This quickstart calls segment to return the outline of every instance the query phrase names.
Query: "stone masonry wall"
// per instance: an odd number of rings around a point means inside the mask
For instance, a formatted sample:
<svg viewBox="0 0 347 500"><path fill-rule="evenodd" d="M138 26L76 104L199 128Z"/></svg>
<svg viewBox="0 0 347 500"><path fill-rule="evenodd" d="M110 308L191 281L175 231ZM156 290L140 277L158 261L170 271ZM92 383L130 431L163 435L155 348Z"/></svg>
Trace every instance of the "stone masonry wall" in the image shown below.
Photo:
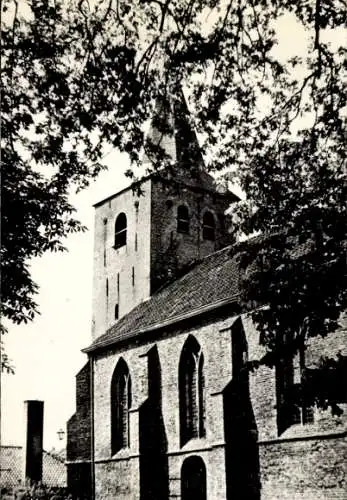
<svg viewBox="0 0 347 500"><path fill-rule="evenodd" d="M292 425L279 437L276 422L276 382L274 369L262 367L251 374L250 386L253 409L256 418L258 430L262 489L261 494L262 500L275 500L279 499L294 500L321 500L346 499L347 485L346 477L347 449L347 405L343 403L339 405L343 412L341 416L333 416L330 409L314 409L314 423L304 425L300 424ZM317 365L321 355L334 356L339 353L347 355L347 331L345 327L323 339L319 337L311 339L305 356L312 367ZM246 316L243 321L247 335L249 350L249 359L259 359L264 352L258 341L258 334Z"/></svg>
<svg viewBox="0 0 347 500"><path fill-rule="evenodd" d="M260 445L260 455L262 474L262 500L272 500L276 499L295 500L345 500L347 489L346 471L347 455L347 441L346 437L322 439L318 437L311 440L294 440L277 443Z"/></svg>
<svg viewBox="0 0 347 500"><path fill-rule="evenodd" d="M170 184L170 186L163 185L161 181L153 181L152 190L151 247L152 291L169 278L175 276L176 270L181 268L193 261L208 255L230 243L224 224L224 213L229 204L223 196L217 193L214 194L197 190L183 184ZM202 235L202 220L204 213L208 210L214 215L215 223L215 241L203 240ZM181 205L187 206L189 213L189 233L177 233L177 208ZM167 265L171 268L168 274Z"/></svg>
<svg viewBox="0 0 347 500"><path fill-rule="evenodd" d="M236 318L219 316L202 319L157 333L155 337L148 334L129 346L110 350L95 357L95 449L96 499L111 500L113 491L119 491L119 498L133 500L139 497L139 410L148 397L147 353L155 344L158 350L162 375L162 410L166 437L168 445L169 483L170 498L180 498L180 472L184 459L191 455L201 456L206 465L208 500L226 500L226 490L223 409L223 391L232 377L231 328ZM347 406L340 417L332 417L330 412L316 409L314 423L306 425L297 424L292 426L279 437L276 422L276 383L273 369L262 367L250 375L250 389L252 405L258 432L262 500L286 499L291 500L344 499L345 481ZM181 448L179 440L179 409L178 370L180 355L185 341L191 333L200 344L205 358L204 370L206 385L206 438L191 440ZM133 396L130 417L130 449L122 450L112 457L110 445L110 388L112 374L120 357L124 358L130 370ZM246 315L243 320L248 346L248 360L257 359L264 353L258 342L258 334ZM327 352L333 353L332 343L340 351L346 331L340 331L326 339ZM322 352L324 347L321 343L318 351Z"/></svg>
<svg viewBox="0 0 347 500"><path fill-rule="evenodd" d="M91 456L91 411L90 388L90 366L88 361L77 375L76 378L76 412L70 419L67 424L67 461L77 461L90 460Z"/></svg>
<svg viewBox="0 0 347 500"><path fill-rule="evenodd" d="M149 296L150 264L151 180L142 182L141 188L143 193L139 196L129 188L97 205L95 209L93 291L93 322L92 327L93 339L104 333L116 321L115 314L115 305L119 304L119 317L123 316L138 304ZM127 218L127 241L125 246L115 249L114 246L116 217L123 211ZM108 290L107 290L106 280L108 280ZM119 275L119 282L116 276Z"/></svg>
<svg viewBox="0 0 347 500"><path fill-rule="evenodd" d="M67 484L70 492L79 497L83 497L87 499L91 498L91 420L90 365L88 361L76 376L76 412L69 420L67 424Z"/></svg>
<svg viewBox="0 0 347 500"><path fill-rule="evenodd" d="M230 328L235 318L213 322L207 322L203 325L172 331L166 331L155 341L142 339L141 345L118 349L97 356L94 363L95 379L94 389L96 485L97 499L104 500L114 498L109 491L109 481L113 481L113 487L123 491L121 498L137 499L138 487L133 480L137 478L139 459L138 440L139 436L138 421L139 410L147 397L147 362L146 353L155 343L158 349L162 375L162 409L165 431L168 445L170 494L173 499L177 492L180 468L184 458L190 455L199 455L206 458L206 465L208 477L208 489L211 493L210 499L225 499L224 457L223 400L222 392L231 377L231 351ZM181 448L179 440L179 408L178 375L179 360L183 346L189 334L194 335L199 342L205 358L204 367L206 390L206 438L191 440ZM112 457L111 452L111 437L110 394L111 378L116 365L121 355L128 364L132 383L132 406L130 416L130 449L122 450ZM133 490L128 493L126 488L130 480ZM111 472L112 479L106 475L106 469Z"/></svg>

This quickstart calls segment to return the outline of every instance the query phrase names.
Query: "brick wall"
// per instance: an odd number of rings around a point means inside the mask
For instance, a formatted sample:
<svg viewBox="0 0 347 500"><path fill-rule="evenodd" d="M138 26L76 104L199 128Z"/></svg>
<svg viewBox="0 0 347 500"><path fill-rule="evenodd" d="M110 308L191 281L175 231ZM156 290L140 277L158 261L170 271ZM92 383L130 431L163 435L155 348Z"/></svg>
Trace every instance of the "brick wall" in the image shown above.
<svg viewBox="0 0 347 500"><path fill-rule="evenodd" d="M335 438L331 437L326 439L319 438L310 440L292 440L280 443L260 445L260 454L262 478L262 500L284 499L289 500L346 500L347 485L346 474L347 452L347 442L346 437Z"/></svg>
<svg viewBox="0 0 347 500"><path fill-rule="evenodd" d="M67 465L67 482L69 490L78 497L83 496L87 498L91 498L91 410L90 387L90 365L88 361L76 376L76 412L69 420L67 424L67 449L66 453Z"/></svg>
<svg viewBox="0 0 347 500"><path fill-rule="evenodd" d="M77 375L76 378L76 413L69 419L67 426L67 461L73 461L90 460L91 456L91 414L90 391L90 366L87 362Z"/></svg>
<svg viewBox="0 0 347 500"><path fill-rule="evenodd" d="M258 426L260 466L262 490L261 500L287 499L292 500L337 499L341 500L346 498L347 428L347 405L343 403L339 405L343 412L340 416L333 416L330 409L314 409L314 422L306 425L294 424L279 436L276 423L276 382L274 369L262 367L251 374L251 390L252 404ZM347 355L347 331L345 326L324 338L318 337L311 339L306 353L306 357L311 366L317 366L322 355L335 356L338 352ZM249 349L249 359L259 359L264 351L259 345L257 332L248 319L244 317L244 323L247 334Z"/></svg>
<svg viewBox="0 0 347 500"><path fill-rule="evenodd" d="M99 500L108 500L112 499L123 500L134 500L140 498L139 485L139 463L138 459L134 458L132 459L126 459L118 461L106 462L103 463L97 462L95 466L95 497Z"/></svg>
<svg viewBox="0 0 347 500"><path fill-rule="evenodd" d="M151 190L151 181L147 180L142 183L141 188L143 192L140 196L130 188L125 190L97 205L95 211L94 234L93 302L93 317L92 332L94 338L104 333L115 321L115 304L119 304L119 317L123 316L143 300L149 296L150 257ZM116 217L123 211L127 218L127 238L126 245L116 249L114 248L115 228ZM106 292L106 280L108 280L108 296ZM132 268L134 268L134 285L132 277ZM118 290L117 275L119 275L119 295Z"/></svg>
<svg viewBox="0 0 347 500"><path fill-rule="evenodd" d="M119 305L119 317L123 316L145 299L163 283L174 276L177 270L192 261L207 255L231 243L224 221L224 213L229 205L227 197L217 192L213 193L214 187L212 178L205 173L201 173L211 192L206 191L191 183L189 178L178 177L177 182L164 183L155 178L146 180L141 185L142 193L140 197L129 188L97 205L95 210L94 235L93 309L92 331L94 339L104 333L115 321L115 304ZM127 219L127 244L117 249L114 248L115 221L120 212L125 212ZM202 216L207 209L214 214L216 227L216 241L202 240ZM177 207L183 203L189 208L190 220L189 234L177 233Z"/></svg>
<svg viewBox="0 0 347 500"><path fill-rule="evenodd" d="M92 498L91 487L92 482L91 471L91 467L90 463L74 463L76 464L69 463L67 466L67 477L68 491L76 498L82 498L85 500L89 500Z"/></svg>
<svg viewBox="0 0 347 500"><path fill-rule="evenodd" d="M151 236L151 291L155 291L169 277L174 277L177 271L191 262L210 254L231 243L224 222L224 213L230 204L222 194L205 191L196 187L190 187L186 172L186 185L180 179L167 185L158 180L152 183ZM203 240L202 235L202 222L203 214L208 210L213 213L215 220L215 241ZM187 206L189 213L189 234L177 232L177 208L181 205Z"/></svg>
<svg viewBox="0 0 347 500"><path fill-rule="evenodd" d="M159 332L152 336L148 334L135 344L112 349L95 356L95 422L96 498L106 500L113 498L112 491L119 490L119 498L130 499L138 498L140 477L139 416L148 396L147 353L153 346L157 346L161 367L162 389L162 413L167 444L169 493L171 498L180 498L180 472L184 459L192 455L201 456L204 460L207 473L208 500L226 500L225 423L223 413L223 396L232 379L232 326L237 318L219 313L215 315L188 322L178 327ZM344 471L346 455L347 406L341 417L333 417L328 410L315 410L315 420L313 424L292 426L279 437L276 420L276 384L274 370L266 367L261 367L250 375L250 396L258 433L261 486L261 498L265 500L286 499L290 500L337 499L342 500L345 484ZM206 402L206 438L191 440L181 448L179 437L179 411L178 370L180 355L185 341L190 334L195 336L201 347L205 357ZM130 417L130 448L111 456L111 442L110 391L112 374L120 357L124 358L128 365L132 381L133 396ZM244 316L243 323L248 344L248 360L259 359L263 352L258 340L258 334L248 318ZM325 339L325 344L318 338L316 346L320 353L324 352L324 346L330 354L345 345L346 331L342 330ZM236 495L231 491L231 498L244 498Z"/></svg>
<svg viewBox="0 0 347 500"><path fill-rule="evenodd" d="M208 456L206 467L210 470L208 488L215 493L208 498L225 498L225 484L222 479L224 474L224 463L223 399L222 390L231 377L231 347L229 326L233 323L234 318L212 322L207 321L203 325L163 332L161 338L144 340L139 346L125 347L96 356L94 363L95 382L94 389L96 483L96 498L108 499L115 498L105 492L110 490L109 481L113 481L113 487L119 487L123 491L130 478L126 471L129 467L133 471L139 467L139 411L146 400L148 393L147 360L146 353L156 344L160 360L162 376L162 409L169 461L169 480L170 494L174 495L177 488L177 470L185 457L192 455ZM191 440L181 449L179 437L179 414L178 369L180 356L184 343L190 334L194 335L199 343L205 358L206 400L206 438ZM130 416L130 449L118 452L115 456L111 456L111 435L110 396L111 378L116 365L121 355L128 364L132 382L132 404ZM119 470L124 472L110 474L113 478L107 477L106 470ZM124 492L124 498L132 499L137 497L132 492L127 496ZM133 472L131 482L138 474ZM139 486L133 483L136 492Z"/></svg>

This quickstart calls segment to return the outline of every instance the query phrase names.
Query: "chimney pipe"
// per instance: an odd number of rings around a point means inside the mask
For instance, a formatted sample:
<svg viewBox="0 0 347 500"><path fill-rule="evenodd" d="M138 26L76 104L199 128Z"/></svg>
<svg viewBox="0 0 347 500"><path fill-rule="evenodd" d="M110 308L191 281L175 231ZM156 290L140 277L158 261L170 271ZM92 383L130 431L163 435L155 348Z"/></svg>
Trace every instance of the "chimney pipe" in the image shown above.
<svg viewBox="0 0 347 500"><path fill-rule="evenodd" d="M43 429L44 401L29 400L24 402L25 433L24 452L24 468L23 470L24 480L30 480L30 482L38 482L42 480L42 467L43 445Z"/></svg>

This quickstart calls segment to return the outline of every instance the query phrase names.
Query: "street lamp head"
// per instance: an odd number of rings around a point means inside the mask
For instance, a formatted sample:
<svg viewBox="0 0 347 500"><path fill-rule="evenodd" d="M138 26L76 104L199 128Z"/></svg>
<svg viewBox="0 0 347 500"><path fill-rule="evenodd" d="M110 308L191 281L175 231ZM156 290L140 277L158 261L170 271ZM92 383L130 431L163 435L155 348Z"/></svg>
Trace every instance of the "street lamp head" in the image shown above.
<svg viewBox="0 0 347 500"><path fill-rule="evenodd" d="M65 432L62 428L58 431L57 432L59 440L63 440L65 433Z"/></svg>

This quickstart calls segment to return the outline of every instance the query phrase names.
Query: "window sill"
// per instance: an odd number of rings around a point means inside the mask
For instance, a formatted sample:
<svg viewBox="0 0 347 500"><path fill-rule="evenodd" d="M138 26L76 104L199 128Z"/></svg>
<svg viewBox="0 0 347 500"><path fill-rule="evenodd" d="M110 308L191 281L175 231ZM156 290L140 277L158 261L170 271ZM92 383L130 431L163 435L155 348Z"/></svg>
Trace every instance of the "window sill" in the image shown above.
<svg viewBox="0 0 347 500"><path fill-rule="evenodd" d="M280 436L276 438L263 439L258 441L258 445L271 445L284 443L288 442L303 441L314 440L329 439L342 438L347 437L347 430L343 428L337 428L336 430L326 431L320 431L316 428L311 430L306 429L306 432L299 434L298 433L294 434L287 431Z"/></svg>
<svg viewBox="0 0 347 500"><path fill-rule="evenodd" d="M119 459L119 460L131 458L129 457L133 454L131 454L130 448L122 448L110 457L111 460L115 460Z"/></svg>
<svg viewBox="0 0 347 500"><path fill-rule="evenodd" d="M347 431L347 425L343 423L333 425L333 423L327 428L323 428L319 421L313 423L303 424L299 423L293 425L284 431L278 438L279 440L307 438L326 435L327 436Z"/></svg>
<svg viewBox="0 0 347 500"><path fill-rule="evenodd" d="M201 448L205 448L206 446L206 436L200 438L199 437L191 439L180 448L183 451L189 451L197 449L201 447Z"/></svg>

